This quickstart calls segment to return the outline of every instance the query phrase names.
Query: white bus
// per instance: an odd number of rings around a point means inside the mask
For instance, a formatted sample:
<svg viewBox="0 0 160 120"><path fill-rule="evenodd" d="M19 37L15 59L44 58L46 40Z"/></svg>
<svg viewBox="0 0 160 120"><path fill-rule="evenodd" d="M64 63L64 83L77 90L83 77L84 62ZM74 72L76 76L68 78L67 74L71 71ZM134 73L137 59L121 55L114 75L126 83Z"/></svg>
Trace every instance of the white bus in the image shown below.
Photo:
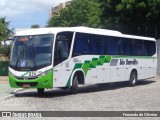
<svg viewBox="0 0 160 120"><path fill-rule="evenodd" d="M14 37L14 41L12 45L11 52L9 67L9 78L10 86L14 88L37 88L38 93L43 93L45 88L53 88L57 87L62 88L70 88L72 93L77 93L78 88L78 84L88 85L91 84L97 84L114 82L127 81L132 86L136 85L137 81L143 79L151 78L156 76L157 58L156 46L156 42L154 38L143 37L123 34L117 31L108 30L91 28L83 27L67 27L65 28L44 28L34 29L18 32Z"/></svg>

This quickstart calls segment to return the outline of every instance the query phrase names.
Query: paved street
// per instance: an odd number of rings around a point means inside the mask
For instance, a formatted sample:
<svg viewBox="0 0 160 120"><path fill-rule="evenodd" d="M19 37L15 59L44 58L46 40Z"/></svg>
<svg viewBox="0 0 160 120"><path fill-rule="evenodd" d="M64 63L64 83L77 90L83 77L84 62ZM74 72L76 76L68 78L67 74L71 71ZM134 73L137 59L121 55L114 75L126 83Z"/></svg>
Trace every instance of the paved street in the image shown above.
<svg viewBox="0 0 160 120"><path fill-rule="evenodd" d="M5 97L13 95L14 91L18 89L12 88L11 88L8 82L8 77L4 76L5 77L0 76L0 100L5 98Z"/></svg>
<svg viewBox="0 0 160 120"><path fill-rule="evenodd" d="M6 100L1 100L0 103L0 110L21 110L46 111L69 111L78 111L76 110L85 111L122 111L129 111L127 110L132 111L132 110L137 111L160 111L160 93L159 95L160 87L160 76L155 79L142 81L140 81L136 87L128 87L126 83L116 83L100 87L96 85L88 86L81 86L79 89L79 94L75 95L70 95L69 90L56 89L54 90L47 90L44 95L39 95L37 94L36 89L27 89L23 91L17 93L15 97L12 97Z"/></svg>
<svg viewBox="0 0 160 120"><path fill-rule="evenodd" d="M160 77L156 77L155 79L139 81L138 85L135 87L130 87L125 83L113 83L109 85L100 86L96 85L86 86L80 86L78 95L71 95L68 90L57 89L51 90L47 90L44 95L38 95L36 91L36 89L26 89L22 91L17 92L16 95L11 97L4 100L0 100L0 111L55 111L160 111L160 93L159 95L160 87ZM123 120L133 119L135 120L137 118L120 118ZM95 119L96 118L84 118L88 120ZM148 118L139 118L142 120L148 120ZM67 120L66 119L66 118L56 118L57 119ZM150 118L153 120L157 120L160 118ZM119 118L111 118L114 120L119 120ZM97 118L100 120L107 119L105 118ZM71 120L76 119L74 118L67 118L68 119ZM1 87L1 89L1 95L3 92ZM83 118L77 118L81 120Z"/></svg>

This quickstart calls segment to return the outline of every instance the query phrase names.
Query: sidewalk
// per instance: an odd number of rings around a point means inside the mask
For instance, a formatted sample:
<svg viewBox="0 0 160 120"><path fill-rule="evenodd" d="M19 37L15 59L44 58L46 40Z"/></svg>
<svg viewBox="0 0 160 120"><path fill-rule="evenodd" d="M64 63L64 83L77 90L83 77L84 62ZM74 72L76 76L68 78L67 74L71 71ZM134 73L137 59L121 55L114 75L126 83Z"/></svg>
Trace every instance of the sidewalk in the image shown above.
<svg viewBox="0 0 160 120"><path fill-rule="evenodd" d="M0 100L8 96L13 95L13 94L16 89L17 88L11 88L8 81L8 76L0 76Z"/></svg>

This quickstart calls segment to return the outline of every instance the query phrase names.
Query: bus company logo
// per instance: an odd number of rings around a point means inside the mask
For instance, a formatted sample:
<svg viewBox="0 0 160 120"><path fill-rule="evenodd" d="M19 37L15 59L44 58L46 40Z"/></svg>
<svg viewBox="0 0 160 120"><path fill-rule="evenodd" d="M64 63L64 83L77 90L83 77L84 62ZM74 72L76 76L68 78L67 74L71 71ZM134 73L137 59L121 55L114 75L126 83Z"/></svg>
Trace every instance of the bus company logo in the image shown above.
<svg viewBox="0 0 160 120"><path fill-rule="evenodd" d="M11 114L11 112L2 112L2 117L12 117Z"/></svg>

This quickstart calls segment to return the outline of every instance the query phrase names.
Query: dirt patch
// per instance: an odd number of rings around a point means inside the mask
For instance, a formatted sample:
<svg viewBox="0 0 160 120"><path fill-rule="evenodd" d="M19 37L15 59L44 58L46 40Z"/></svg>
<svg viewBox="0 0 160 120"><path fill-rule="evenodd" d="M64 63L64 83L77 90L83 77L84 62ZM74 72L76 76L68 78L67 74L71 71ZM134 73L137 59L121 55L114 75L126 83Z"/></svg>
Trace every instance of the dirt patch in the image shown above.
<svg viewBox="0 0 160 120"><path fill-rule="evenodd" d="M8 76L0 76L0 84L8 84L9 83Z"/></svg>

